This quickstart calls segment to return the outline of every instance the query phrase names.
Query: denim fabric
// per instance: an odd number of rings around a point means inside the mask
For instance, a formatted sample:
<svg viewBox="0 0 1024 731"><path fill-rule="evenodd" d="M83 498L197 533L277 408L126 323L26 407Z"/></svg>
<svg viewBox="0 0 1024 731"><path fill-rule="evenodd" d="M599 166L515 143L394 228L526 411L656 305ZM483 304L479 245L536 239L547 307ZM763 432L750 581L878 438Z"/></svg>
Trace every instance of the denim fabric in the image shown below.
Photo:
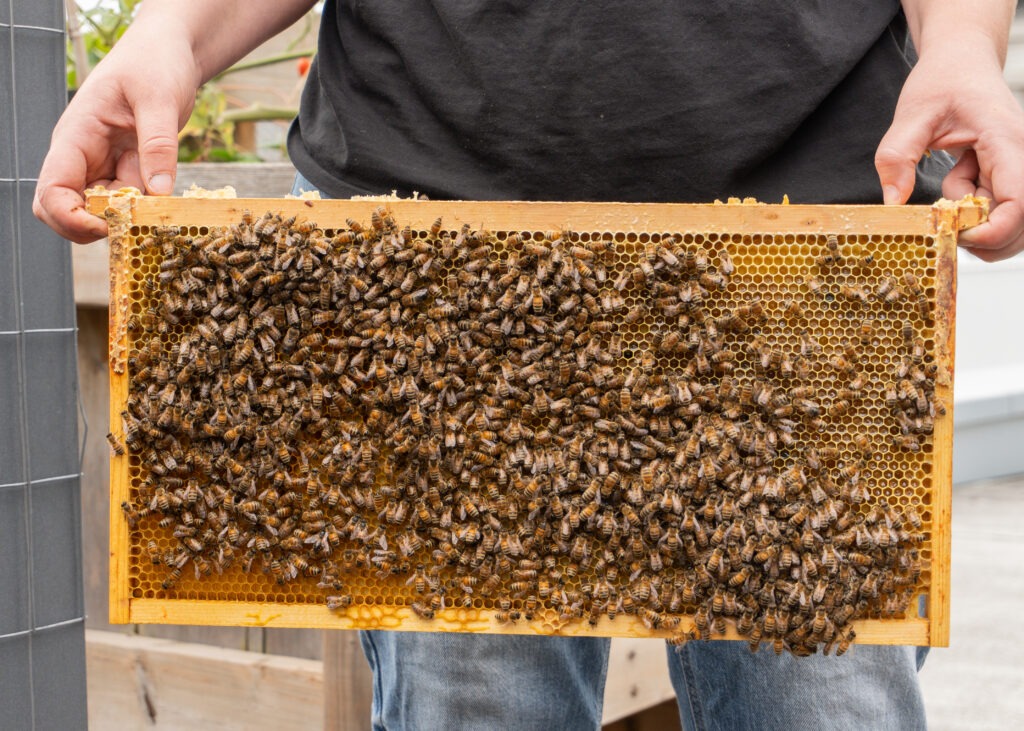
<svg viewBox="0 0 1024 731"><path fill-rule="evenodd" d="M374 674L373 731L578 731L592 731L600 727L610 639L370 631L361 633L362 644ZM669 672L676 693L683 729L691 731L916 731L926 729L925 712L916 674L925 652L908 647L854 646L842 657L776 655L769 647L752 654L745 642L712 641L667 648Z"/></svg>
<svg viewBox="0 0 1024 731"><path fill-rule="evenodd" d="M925 712L916 674L927 653L927 648L855 645L842 657L776 655L768 646L753 654L744 642L713 641L688 643L678 647L667 647L670 676L676 692L683 727L688 731L849 730L914 731L926 729Z"/></svg>
<svg viewBox="0 0 1024 731"><path fill-rule="evenodd" d="M373 731L592 731L600 726L609 649L608 639L495 635L361 631L361 641L374 675Z"/></svg>
<svg viewBox="0 0 1024 731"><path fill-rule="evenodd" d="M600 728L610 639L586 638L364 631L359 635L374 676L373 731L592 731ZM927 728L917 674L928 648L854 646L842 657L776 655L768 646L753 654L744 642L711 641L667 647L669 673L676 693L683 727L689 731L911 731ZM291 194L317 189L298 174Z"/></svg>

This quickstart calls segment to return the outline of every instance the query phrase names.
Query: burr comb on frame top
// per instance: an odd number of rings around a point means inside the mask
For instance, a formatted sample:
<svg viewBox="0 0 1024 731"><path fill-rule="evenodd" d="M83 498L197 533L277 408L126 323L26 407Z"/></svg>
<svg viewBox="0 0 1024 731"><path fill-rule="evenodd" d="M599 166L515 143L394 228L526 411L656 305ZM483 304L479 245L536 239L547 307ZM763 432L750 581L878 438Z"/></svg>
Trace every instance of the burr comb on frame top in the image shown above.
<svg viewBox="0 0 1024 731"><path fill-rule="evenodd" d="M111 223L111 621L690 638L739 637L801 654L845 650L851 642L947 645L955 254L957 231L985 220L986 204L974 199L925 207L635 204L152 198L116 194L91 196L88 207Z"/></svg>

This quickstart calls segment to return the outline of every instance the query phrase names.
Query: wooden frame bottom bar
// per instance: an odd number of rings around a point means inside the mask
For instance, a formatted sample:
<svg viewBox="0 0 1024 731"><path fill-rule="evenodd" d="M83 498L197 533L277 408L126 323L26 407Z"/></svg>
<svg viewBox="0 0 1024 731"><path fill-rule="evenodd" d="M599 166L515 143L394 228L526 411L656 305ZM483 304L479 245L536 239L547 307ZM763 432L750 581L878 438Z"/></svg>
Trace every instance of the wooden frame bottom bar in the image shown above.
<svg viewBox="0 0 1024 731"><path fill-rule="evenodd" d="M363 606L350 608L347 614L333 614L322 605L306 604L270 604L255 602L238 602L154 599L135 599L129 604L130 621L135 623L184 624L285 628L318 627L324 629L381 629L401 631L450 631L497 634L534 634L560 636L655 637L667 638L692 628L692 620L685 617L677 630L649 629L638 616L621 615L612 621L604 617L594 626L583 620L564 624L539 618L531 622L498 623L490 610L452 608L442 611L432 620L421 620L407 607ZM909 618L902 620L862 620L854 622L857 644L928 646L932 641L928 618ZM730 625L724 639L743 640Z"/></svg>

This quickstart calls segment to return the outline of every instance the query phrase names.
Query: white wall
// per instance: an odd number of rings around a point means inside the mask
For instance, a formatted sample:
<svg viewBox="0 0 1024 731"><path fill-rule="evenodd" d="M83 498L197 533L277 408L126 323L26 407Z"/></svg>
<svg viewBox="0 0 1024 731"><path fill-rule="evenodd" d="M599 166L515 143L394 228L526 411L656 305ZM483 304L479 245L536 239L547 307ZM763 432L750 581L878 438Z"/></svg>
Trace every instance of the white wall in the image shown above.
<svg viewBox="0 0 1024 731"><path fill-rule="evenodd" d="M961 251L958 270L955 396L954 481L959 482L1024 472L1024 256L994 264L987 264ZM1006 79L1020 100L1024 103L1024 15L1019 15L1012 34L1006 67Z"/></svg>

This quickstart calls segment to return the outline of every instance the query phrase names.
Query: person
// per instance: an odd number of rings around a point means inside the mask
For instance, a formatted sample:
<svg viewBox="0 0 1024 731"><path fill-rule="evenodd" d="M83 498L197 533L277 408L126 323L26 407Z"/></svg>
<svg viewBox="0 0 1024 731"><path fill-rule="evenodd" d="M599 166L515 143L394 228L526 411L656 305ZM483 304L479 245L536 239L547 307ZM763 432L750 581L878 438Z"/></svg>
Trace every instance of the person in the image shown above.
<svg viewBox="0 0 1024 731"><path fill-rule="evenodd" d="M1008 258L1024 247L1024 114L1003 80L1002 69L1014 3L1010 0L877 0L873 3L823 2L808 6L748 0L731 3L621 4L460 3L449 0L382 0L371 4L326 0L318 51L288 143L302 185L332 196L418 190L433 198L703 201L740 195L776 201L786 192L795 202L902 203L980 194L993 200L990 220L962 234L961 245L988 262ZM308 11L311 0L146 0L128 32L82 86L56 127L33 200L35 215L71 241L85 243L106 235L105 224L84 210L84 188L134 186L157 196L172 192L179 129L186 121L199 85ZM367 632L361 637L375 675L374 728L594 728L599 726L609 643L603 639ZM924 654L909 648L859 646L842 658L801 658L749 652L742 642L693 642L667 651L685 728L923 728L926 720L915 674Z"/></svg>

